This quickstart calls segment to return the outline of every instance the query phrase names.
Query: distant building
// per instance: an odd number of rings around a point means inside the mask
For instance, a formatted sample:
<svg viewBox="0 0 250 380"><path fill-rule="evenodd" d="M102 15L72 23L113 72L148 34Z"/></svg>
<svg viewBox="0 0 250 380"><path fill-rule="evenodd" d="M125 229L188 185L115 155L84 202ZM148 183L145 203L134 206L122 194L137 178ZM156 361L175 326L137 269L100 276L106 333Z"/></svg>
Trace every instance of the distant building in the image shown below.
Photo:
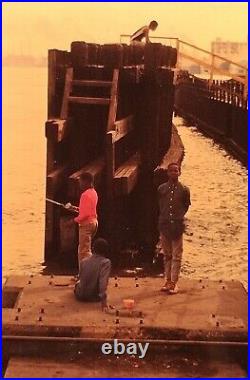
<svg viewBox="0 0 250 380"><path fill-rule="evenodd" d="M211 43L211 50L213 53L221 56L236 63L240 64L247 67L248 65L248 43L246 42L239 42L223 41L219 38L215 39L217 40ZM236 72L237 71L240 75L241 71L240 69L236 69L236 66L230 65L230 68L228 64L229 63L223 62L221 64L221 68L224 69L229 69L232 71Z"/></svg>

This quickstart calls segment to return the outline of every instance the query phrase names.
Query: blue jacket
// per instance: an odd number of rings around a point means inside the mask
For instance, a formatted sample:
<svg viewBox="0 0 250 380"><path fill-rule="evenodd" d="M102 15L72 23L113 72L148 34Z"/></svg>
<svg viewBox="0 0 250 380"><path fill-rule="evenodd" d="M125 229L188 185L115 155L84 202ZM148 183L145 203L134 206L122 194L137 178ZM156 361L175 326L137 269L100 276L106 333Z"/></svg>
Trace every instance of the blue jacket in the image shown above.
<svg viewBox="0 0 250 380"><path fill-rule="evenodd" d="M75 294L78 299L84 301L105 301L107 297L106 291L111 270L111 262L109 259L99 255L94 254L87 258L82 260L80 265L79 280L75 287Z"/></svg>

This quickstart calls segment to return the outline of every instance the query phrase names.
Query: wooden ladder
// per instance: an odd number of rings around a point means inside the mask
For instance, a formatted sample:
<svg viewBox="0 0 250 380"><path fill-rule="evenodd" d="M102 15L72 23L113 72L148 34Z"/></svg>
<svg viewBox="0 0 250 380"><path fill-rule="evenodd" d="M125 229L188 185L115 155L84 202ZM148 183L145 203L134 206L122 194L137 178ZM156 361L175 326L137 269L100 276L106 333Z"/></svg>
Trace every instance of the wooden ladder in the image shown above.
<svg viewBox="0 0 250 380"><path fill-rule="evenodd" d="M73 79L73 68L71 67L67 69L66 74L64 90L63 98L60 116L60 119L68 119L68 109L70 103L86 105L98 105L109 106L109 115L107 127L108 131L111 130L114 124L116 115L117 107L117 94L119 70L114 68L112 81L94 80L85 80ZM97 97L75 96L71 95L74 87L88 87L111 88L111 97Z"/></svg>

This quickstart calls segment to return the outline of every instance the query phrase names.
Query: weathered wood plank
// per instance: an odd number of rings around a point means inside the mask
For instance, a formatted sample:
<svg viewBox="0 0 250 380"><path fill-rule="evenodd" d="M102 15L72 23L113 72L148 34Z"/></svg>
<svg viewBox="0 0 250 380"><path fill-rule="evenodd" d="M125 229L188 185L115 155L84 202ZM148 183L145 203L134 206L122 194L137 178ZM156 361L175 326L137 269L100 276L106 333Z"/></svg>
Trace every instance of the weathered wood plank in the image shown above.
<svg viewBox="0 0 250 380"><path fill-rule="evenodd" d="M48 120L45 125L45 133L46 137L56 143L62 141L67 135L70 128L70 125L72 121L71 119L66 119L68 120L62 119L51 119L53 120Z"/></svg>
<svg viewBox="0 0 250 380"><path fill-rule="evenodd" d="M113 135L114 131L111 131L106 134L106 142L105 146L106 150L106 171L105 186L105 190L106 206L105 204L106 212L106 218L105 227L106 235L110 244L115 244L115 216L114 193L113 182L115 167L115 145L113 142Z"/></svg>
<svg viewBox="0 0 250 380"><path fill-rule="evenodd" d="M114 175L114 191L116 196L127 195L132 191L135 186L137 182L139 172L140 158L139 154L137 153L134 155L120 167L117 169Z"/></svg>
<svg viewBox="0 0 250 380"><path fill-rule="evenodd" d="M79 179L82 174L87 172L92 174L94 177L98 175L103 170L105 163L104 164L104 159L101 157L87 164L82 168L74 173L68 178L74 180L79 180Z"/></svg>
<svg viewBox="0 0 250 380"><path fill-rule="evenodd" d="M59 246L60 254L67 254L70 252L76 251L77 249L77 236L78 232L76 223L72 223L72 215L70 212L69 215L61 215L59 220L60 248Z"/></svg>
<svg viewBox="0 0 250 380"><path fill-rule="evenodd" d="M167 169L168 165L172 162L177 162L175 163L181 164L182 160L184 156L184 147L180 137L177 130L175 126L173 124L172 129L171 145L167 153L164 157L162 162L156 169L160 168Z"/></svg>
<svg viewBox="0 0 250 380"><path fill-rule="evenodd" d="M56 50L58 49L53 49L48 51L48 112L47 119L51 119L56 117L60 117L60 113L63 96L63 91L66 71L69 65L70 61L70 53L66 51Z"/></svg>
<svg viewBox="0 0 250 380"><path fill-rule="evenodd" d="M45 259L48 260L53 257L55 246L56 222L56 217L55 212L56 210L54 205L46 201L46 207L45 230L46 230L45 237ZM62 186L66 176L67 170L66 165L53 170L47 177L46 188L46 197L52 199L55 197L55 194L58 190Z"/></svg>
<svg viewBox="0 0 250 380"><path fill-rule="evenodd" d="M74 69L77 71L81 68L86 66L88 62L88 45L86 42L80 41L75 41L71 43L71 57Z"/></svg>
<svg viewBox="0 0 250 380"><path fill-rule="evenodd" d="M134 118L133 115L130 115L125 118L117 121L116 121L114 125L115 125L115 134L113 134L113 142L115 142L119 140L130 132L134 128L133 121Z"/></svg>
<svg viewBox="0 0 250 380"><path fill-rule="evenodd" d="M68 103L69 105L68 99L72 89L73 72L73 68L71 67L67 69L65 78L65 82L63 99L60 116L61 119L67 119L68 115Z"/></svg>
<svg viewBox="0 0 250 380"><path fill-rule="evenodd" d="M55 106L56 106L55 102L56 92L56 64L57 50L53 49L48 51L48 118L55 116L56 114Z"/></svg>
<svg viewBox="0 0 250 380"><path fill-rule="evenodd" d="M54 234L55 226L54 207L55 207L52 203L46 202L45 209L45 260L49 260L54 254ZM51 192L50 187L48 187L48 182L46 185L46 197L51 198L55 195Z"/></svg>
<svg viewBox="0 0 250 380"><path fill-rule="evenodd" d="M101 183L103 173L105 165L105 162L103 157L99 157L99 158L95 160L90 162L80 169L69 176L68 181L68 195L70 199L78 199L78 198L80 194L80 176L84 173L90 173L93 175L94 181L95 186L98 187Z"/></svg>
<svg viewBox="0 0 250 380"><path fill-rule="evenodd" d="M79 86L96 87L110 87L112 86L112 82L110 81L91 80L73 80L73 85L75 86Z"/></svg>
<svg viewBox="0 0 250 380"><path fill-rule="evenodd" d="M47 191L50 195L52 194L54 195L59 189L62 185L65 179L65 177L67 173L67 165L62 165L64 166L61 166L55 170L48 174L47 179Z"/></svg>
<svg viewBox="0 0 250 380"><path fill-rule="evenodd" d="M112 86L111 91L110 107L109 112L107 127L107 130L108 132L114 129L114 125L116 118L117 109L118 101L118 85L119 73L119 69L114 69L113 74Z"/></svg>
<svg viewBox="0 0 250 380"><path fill-rule="evenodd" d="M54 140L52 139L47 139L47 151L46 168L46 173L47 173L51 172L54 168L55 164L55 158L56 144Z"/></svg>
<svg viewBox="0 0 250 380"><path fill-rule="evenodd" d="M105 105L109 105L110 101L110 99L108 98L96 98L84 97L80 97L70 96L69 98L69 102L80 104Z"/></svg>
<svg viewBox="0 0 250 380"><path fill-rule="evenodd" d="M113 132L108 132L106 135L106 169L107 187L108 193L109 195L112 191L112 183L114 175L115 167L115 147L113 141Z"/></svg>
<svg viewBox="0 0 250 380"><path fill-rule="evenodd" d="M102 50L102 55L103 63L105 67L115 69L113 68L118 68L122 67L123 61L123 46L120 44L104 44Z"/></svg>
<svg viewBox="0 0 250 380"><path fill-rule="evenodd" d="M159 163L159 156L158 158L159 150L159 121L160 99L160 84L158 80L158 76L156 71L148 68L147 73L146 71L142 82L142 86L140 90L141 94L143 98L143 103L138 111L140 119L140 136L141 140L140 144L142 157L141 155L143 165L151 170Z"/></svg>
<svg viewBox="0 0 250 380"><path fill-rule="evenodd" d="M171 140L170 147L167 152L163 158L161 163L155 168L154 173L154 184L157 186L167 181L167 168L169 164L173 162L177 163L181 166L182 161L184 156L184 147L176 127L172 124L172 135Z"/></svg>
<svg viewBox="0 0 250 380"><path fill-rule="evenodd" d="M154 70L161 65L161 59L162 45L159 43L151 43L145 45L144 58L145 70Z"/></svg>

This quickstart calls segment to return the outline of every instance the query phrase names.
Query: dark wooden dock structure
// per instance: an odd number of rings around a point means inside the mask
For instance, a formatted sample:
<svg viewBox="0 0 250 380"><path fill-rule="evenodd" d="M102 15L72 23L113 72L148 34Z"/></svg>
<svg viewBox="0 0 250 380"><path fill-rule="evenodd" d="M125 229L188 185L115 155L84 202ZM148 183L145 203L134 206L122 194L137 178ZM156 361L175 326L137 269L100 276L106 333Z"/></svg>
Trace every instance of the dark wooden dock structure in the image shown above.
<svg viewBox="0 0 250 380"><path fill-rule="evenodd" d="M46 197L62 204L69 202L78 206L80 195L80 174L91 173L99 196L98 211L99 226L98 234L110 242L114 272L108 284L108 302L114 306L104 313L98 303L78 302L74 295L75 277L53 274L48 264L47 275L13 275L7 278L3 287L2 328L4 378L128 377L196 378L201 377L247 377L248 322L247 293L239 281L180 278L179 294L171 295L160 291L163 279L161 275L146 277L146 262L151 264L158 239L156 188L167 179L166 170L170 162L182 162L184 147L172 121L173 111L198 123L201 129L213 136L219 136L246 158L247 142L247 68L245 78L232 77L231 81L214 81L213 71L225 73L214 64L216 56L201 49L197 49L211 55L211 63L204 64L211 69L210 80L202 80L180 70L179 57L188 58L199 64L203 62L182 50L180 46L198 48L173 37L176 42L176 48L158 43L142 45L112 44L101 45L77 41L71 43L71 51L49 50L48 69L48 113L45 128L47 144ZM62 207L47 201L45 231L45 262L66 263L67 269L77 262L78 226L72 222L74 215ZM103 355L101 348L103 343L114 343L115 339L126 344L150 344L148 356L143 360L127 355ZM133 250L140 253L138 264L122 278L119 266L122 262L128 264L124 256ZM127 310L125 301L132 298L135 307Z"/></svg>
<svg viewBox="0 0 250 380"><path fill-rule="evenodd" d="M156 205L155 190L163 176L156 169L161 165L170 146L172 131L172 118L174 103L174 87L173 82L177 53L175 48L157 43L153 43L142 46L137 46L122 44L112 44L100 45L76 41L71 43L71 51L50 50L48 66L48 119L46 123L47 153L47 172L46 197L64 203L68 202L78 205L80 195L79 180L80 173L89 172L93 174L99 198L98 212L99 220L98 234L108 239L112 247L114 265L119 259L119 252L130 244L141 248L145 254L146 259L151 260L157 238ZM78 241L77 227L69 222L73 215L47 201L46 212L45 261L66 257L76 257Z"/></svg>
<svg viewBox="0 0 250 380"><path fill-rule="evenodd" d="M248 100L245 88L245 84L232 79L228 80L213 80L197 78L186 71L179 71L177 78L175 90L175 110L181 116L196 124L200 130L204 132L221 143L247 166L248 148Z"/></svg>

